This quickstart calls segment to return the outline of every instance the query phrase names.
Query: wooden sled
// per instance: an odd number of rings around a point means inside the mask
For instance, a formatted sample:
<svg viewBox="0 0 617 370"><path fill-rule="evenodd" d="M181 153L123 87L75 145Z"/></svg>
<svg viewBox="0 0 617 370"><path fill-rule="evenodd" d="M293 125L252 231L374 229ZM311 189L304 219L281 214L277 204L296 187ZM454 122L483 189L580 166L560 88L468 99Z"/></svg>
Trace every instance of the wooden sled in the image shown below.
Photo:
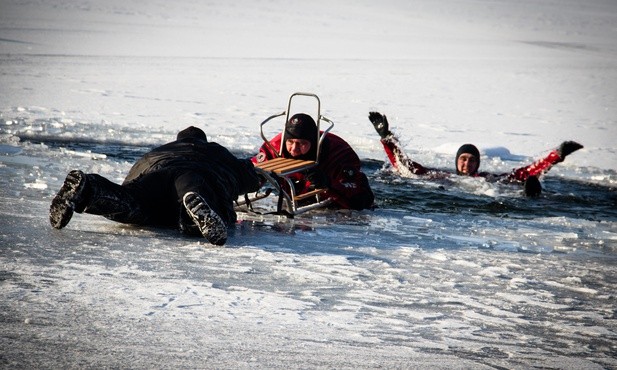
<svg viewBox="0 0 617 370"><path fill-rule="evenodd" d="M332 121L321 115L320 110L320 101L317 95L309 93L297 92L289 97L286 111L270 116L260 124L260 134L266 145L270 146L273 152L277 153L278 157L267 161L255 164L255 169L266 181L263 188L269 189L260 191L238 202L239 207L245 205L251 209L251 203L267 197L273 192L278 194L278 199L275 214L285 215L289 217L328 205L332 201L322 197L326 189L322 188L316 189L306 193L296 194L290 175L308 170L318 165L318 159L323 140L328 132L335 126ZM314 117L317 127L317 147L315 160L299 160L282 157L285 143L285 125L291 116L292 102L298 96L314 98L317 104L317 111ZM264 132L264 125L274 119L285 115L283 127L283 135L280 148L273 148ZM327 122L329 125L322 133L320 129L321 121ZM308 204L305 202L313 196L316 200ZM287 186L282 186L285 182Z"/></svg>

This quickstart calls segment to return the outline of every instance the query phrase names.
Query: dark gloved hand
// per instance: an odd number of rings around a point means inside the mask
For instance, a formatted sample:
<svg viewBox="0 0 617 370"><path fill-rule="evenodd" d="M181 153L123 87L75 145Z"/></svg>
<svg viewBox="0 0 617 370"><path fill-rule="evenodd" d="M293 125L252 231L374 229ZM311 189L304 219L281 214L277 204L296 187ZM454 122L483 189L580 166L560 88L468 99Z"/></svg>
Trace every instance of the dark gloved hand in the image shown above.
<svg viewBox="0 0 617 370"><path fill-rule="evenodd" d="M524 185L524 194L528 197L537 197L541 194L542 190L542 187L540 182L537 176L530 176L525 180Z"/></svg>
<svg viewBox="0 0 617 370"><path fill-rule="evenodd" d="M369 112L369 119L372 123L380 137L384 138L391 134L389 130L389 125L386 116L378 112Z"/></svg>
<svg viewBox="0 0 617 370"><path fill-rule="evenodd" d="M310 172L307 176L308 181L311 183L311 187L316 189L319 188L324 188L328 187L328 180L324 173L318 170L317 170Z"/></svg>
<svg viewBox="0 0 617 370"><path fill-rule="evenodd" d="M565 141L558 147L557 151L562 160L563 160L570 154L584 147L583 146L583 145L573 141Z"/></svg>

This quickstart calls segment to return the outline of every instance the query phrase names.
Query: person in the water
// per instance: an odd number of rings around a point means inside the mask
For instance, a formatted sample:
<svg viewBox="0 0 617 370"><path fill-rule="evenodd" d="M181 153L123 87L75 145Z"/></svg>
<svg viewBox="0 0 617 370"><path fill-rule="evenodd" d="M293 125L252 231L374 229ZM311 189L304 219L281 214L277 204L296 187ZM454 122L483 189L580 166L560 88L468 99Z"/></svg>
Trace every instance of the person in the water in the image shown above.
<svg viewBox="0 0 617 370"><path fill-rule="evenodd" d="M538 178L545 173L554 165L561 162L570 154L582 148L582 144L572 141L565 141L558 147L550 151L548 155L526 166L515 169L508 173L500 174L492 174L485 172L479 172L480 164L480 152L474 144L464 144L458 150L455 157L455 166L456 174L462 176L483 177L490 181L511 182L523 183L526 196L537 196L541 193L542 188ZM444 176L444 171L427 168L409 158L402 149L398 139L389 129L389 124L385 115L378 112L369 112L369 119L380 136L383 146L388 158L395 170L402 174L409 173L416 175L429 175L440 177Z"/></svg>

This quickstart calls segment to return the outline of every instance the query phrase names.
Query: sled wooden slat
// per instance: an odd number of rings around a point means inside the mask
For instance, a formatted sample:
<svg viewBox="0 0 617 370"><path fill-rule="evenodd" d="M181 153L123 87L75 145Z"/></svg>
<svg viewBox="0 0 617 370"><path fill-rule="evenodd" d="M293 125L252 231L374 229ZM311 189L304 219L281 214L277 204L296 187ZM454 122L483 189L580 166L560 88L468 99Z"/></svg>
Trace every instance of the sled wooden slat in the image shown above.
<svg viewBox="0 0 617 370"><path fill-rule="evenodd" d="M258 162L255 166L265 171L273 172L278 175L282 175L286 174L300 171L311 167L315 165L314 161L299 160L286 158L277 158L259 163Z"/></svg>
<svg viewBox="0 0 617 370"><path fill-rule="evenodd" d="M325 189L316 189L299 195L296 195L294 198L295 201L300 201L306 198L317 195L322 193L327 190Z"/></svg>

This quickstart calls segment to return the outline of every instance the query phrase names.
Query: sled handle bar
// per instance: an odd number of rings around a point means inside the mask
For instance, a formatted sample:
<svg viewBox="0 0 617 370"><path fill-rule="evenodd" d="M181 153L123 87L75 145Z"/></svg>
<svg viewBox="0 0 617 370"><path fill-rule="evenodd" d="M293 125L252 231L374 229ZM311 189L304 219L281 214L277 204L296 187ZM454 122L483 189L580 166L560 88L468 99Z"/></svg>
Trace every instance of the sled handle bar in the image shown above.
<svg viewBox="0 0 617 370"><path fill-rule="evenodd" d="M284 112L277 114L271 116L265 119L260 125L260 133L263 140L266 145L271 149L273 153L279 153L279 150L273 147L273 146L265 136L263 130L263 126L269 121L273 119L287 114L286 110Z"/></svg>

